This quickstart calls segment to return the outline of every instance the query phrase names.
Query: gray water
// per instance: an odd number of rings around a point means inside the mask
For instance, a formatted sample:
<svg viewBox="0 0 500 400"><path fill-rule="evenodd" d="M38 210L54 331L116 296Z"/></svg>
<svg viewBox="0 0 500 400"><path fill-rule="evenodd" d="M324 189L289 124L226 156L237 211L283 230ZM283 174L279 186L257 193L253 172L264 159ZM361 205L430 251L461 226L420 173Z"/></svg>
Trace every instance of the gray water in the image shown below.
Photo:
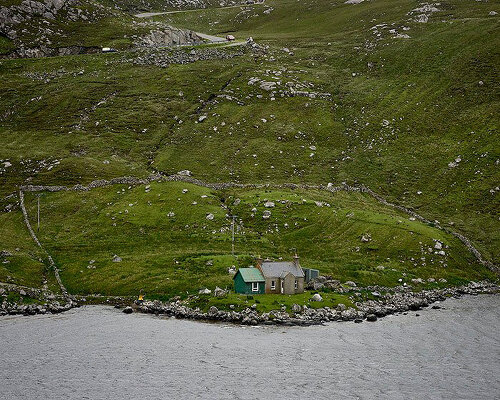
<svg viewBox="0 0 500 400"><path fill-rule="evenodd" d="M85 307L58 315L0 318L0 399L317 399L500 399L500 296L484 296L448 300L442 304L446 309L424 311L388 317L373 323L331 323L325 326L301 327L245 327L170 319L140 314L126 315L110 307Z"/></svg>

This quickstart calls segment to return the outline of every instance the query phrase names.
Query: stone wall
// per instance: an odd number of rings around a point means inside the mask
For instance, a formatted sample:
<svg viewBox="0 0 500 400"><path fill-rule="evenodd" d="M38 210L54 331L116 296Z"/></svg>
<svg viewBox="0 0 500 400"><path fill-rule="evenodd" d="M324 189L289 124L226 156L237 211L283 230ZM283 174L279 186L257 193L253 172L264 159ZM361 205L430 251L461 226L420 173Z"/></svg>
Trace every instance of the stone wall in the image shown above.
<svg viewBox="0 0 500 400"><path fill-rule="evenodd" d="M230 182L214 183L208 183L195 178L187 174L181 174L165 175L157 172L145 178L129 177L120 177L109 180L96 180L87 185L78 184L70 187L66 186L36 185L28 185L20 186L20 195L23 191L28 192L35 192L46 191L50 192L65 191L87 191L95 188L104 187L117 184L138 185L147 184L153 182L184 182L215 190L221 190L233 188L248 189L286 189L319 190L334 193L343 191L367 193L385 206L391 207L403 212L420 221L427 224L434 224L435 227L458 238L476 258L478 262L497 273L500 271L499 267L484 258L477 248L473 246L472 242L468 238L461 234L439 225L439 223L430 221L412 210L400 205L392 204L369 188L363 185L356 186L352 186L345 184L335 186L331 183L324 185L317 185L286 183L280 184L254 184L250 183L246 184Z"/></svg>

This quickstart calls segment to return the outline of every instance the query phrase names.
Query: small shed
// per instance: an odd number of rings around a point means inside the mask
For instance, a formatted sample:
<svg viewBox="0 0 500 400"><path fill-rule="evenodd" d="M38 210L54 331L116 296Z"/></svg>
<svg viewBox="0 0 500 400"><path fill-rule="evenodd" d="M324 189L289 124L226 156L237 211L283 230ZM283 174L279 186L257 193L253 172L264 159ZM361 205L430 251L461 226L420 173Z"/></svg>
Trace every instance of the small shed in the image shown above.
<svg viewBox="0 0 500 400"><path fill-rule="evenodd" d="M307 283L313 279L317 278L319 275L319 270L316 269L304 268L303 269L305 276L305 282Z"/></svg>
<svg viewBox="0 0 500 400"><path fill-rule="evenodd" d="M233 278L234 282L234 289L236 293L245 294L265 294L265 279L260 270L256 268L240 268L236 273Z"/></svg>

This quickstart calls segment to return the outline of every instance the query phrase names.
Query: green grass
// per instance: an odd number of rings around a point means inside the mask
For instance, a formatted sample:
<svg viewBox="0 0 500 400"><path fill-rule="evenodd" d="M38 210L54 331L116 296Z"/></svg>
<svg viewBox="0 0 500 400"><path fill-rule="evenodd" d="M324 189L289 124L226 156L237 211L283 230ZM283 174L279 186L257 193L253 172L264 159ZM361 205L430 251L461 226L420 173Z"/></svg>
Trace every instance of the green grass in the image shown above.
<svg viewBox="0 0 500 400"><path fill-rule="evenodd" d="M52 272L49 271L48 264L45 254L36 246L29 234L27 229L24 224L21 212L0 213L0 251L6 251L12 255L0 258L0 282L11 283L24 286L33 287L42 287L46 278L48 288L56 292L59 290Z"/></svg>
<svg viewBox="0 0 500 400"><path fill-rule="evenodd" d="M37 298L33 298L28 296L23 296L16 292L10 292L10 291L6 293L6 299L5 297L6 302L11 304L15 304L15 303L23 305L38 304L44 304L44 302Z"/></svg>
<svg viewBox="0 0 500 400"><path fill-rule="evenodd" d="M229 266L244 267L253 264L255 255L289 258L293 247L298 249L303 267L315 268L342 281L352 280L363 285L379 284L393 286L402 278L409 283L411 278L446 278L450 284L461 284L473 279L495 278L485 267L480 266L458 239L435 228L410 219L406 215L381 205L368 195L341 192L334 195L321 192L298 190L236 190L216 191L180 182L152 183L148 192L144 186L130 187L120 185L84 192L45 193L41 198L41 225L39 238L61 269L62 279L70 292L79 294L96 293L107 295L132 295L144 289L148 294L177 294L196 293L202 287L232 288L232 277L228 272ZM231 231L230 212L238 215L236 230L236 257L231 256ZM26 206L32 218L36 215L36 196L26 193ZM434 247L434 239L445 243L446 257L428 251ZM264 208L265 201L275 201L275 208ZM361 242L361 236L371 234L371 242ZM118 263L111 261L115 253L124 260ZM272 210L268 220L262 218L264 210ZM205 217L209 214L215 216L211 221Z"/></svg>
<svg viewBox="0 0 500 400"><path fill-rule="evenodd" d="M126 175L145 176L157 169L168 174L189 168L197 178L212 182L229 181L248 183L337 183L365 184L394 203L408 206L428 218L467 236L488 260L498 264L500 251L498 180L498 60L499 16L489 16L490 11L500 12L498 3L445 1L424 25L414 22L409 14L420 2L387 0L350 5L342 2L273 0L251 7L196 11L155 17L151 20L219 35L230 32L240 39L253 36L259 44L270 46L266 55L247 54L228 60L210 60L164 68L134 65L135 52L40 59L0 61L0 158L13 164L0 173L0 198L15 192L18 184L71 184ZM455 238L384 208L365 196L340 194L330 198L321 193L302 193L298 196L332 203L330 209L300 202L293 192L232 191L218 194L193 186L183 200L207 192L199 207L176 206L177 190L165 183L146 195L140 187L119 196L113 188L78 194L53 194L42 197L50 212L41 237L63 270L63 280L73 292L131 293L144 287L155 293L178 293L200 287L232 284L224 272L228 265L246 266L257 253L288 257L290 247L298 247L306 265L347 280L392 285L402 276L444 277L452 284L492 276L476 263ZM107 45L126 49L133 44L132 35L141 34L152 28L131 23L134 18L116 9L105 18L86 24L55 21L66 34L54 40L54 45ZM228 225L220 198L242 198L234 210L248 227L238 243L238 259L230 260ZM280 96L248 83L252 78L280 82L283 89L290 81L301 90L332 94L331 99ZM421 248L434 238L443 239L451 248L446 268L427 260L420 266ZM288 207L277 206L270 221L250 217L252 206L265 196L291 198ZM7 221L4 232L19 244L22 220L0 214ZM2 276L27 277L20 261L16 271L4 271ZM136 1L123 1L118 6L130 11L141 7ZM88 259L97 259L103 266L93 271L86 268ZM119 266L109 261L114 252L125 256ZM360 235L369 232L374 239L368 244L359 243ZM158 190L166 200L160 204L149 198ZM117 214L138 200L132 215ZM410 35L410 39L396 39L390 29ZM174 221L165 217L169 207L176 208ZM283 223L300 223L300 228L284 230ZM215 212L214 222L205 221L204 212ZM453 169L447 165L459 156L462 161ZM119 229L113 228L108 213L115 216ZM144 204L148 199L154 204L152 213ZM2 40L0 50L12 45ZM283 46L293 50L293 56L282 50ZM74 212L75 221L64 218ZM35 266L26 261L27 272ZM199 115L208 117L198 124Z"/></svg>
<svg viewBox="0 0 500 400"><path fill-rule="evenodd" d="M225 297L220 298L209 295L200 295L195 299L189 300L188 305L193 308L199 307L201 311L205 312L209 311L210 307L214 306L221 310L233 310L239 312L255 304L257 312L261 313L281 309L284 305L289 313L293 304L306 305L310 308L316 308L327 307L334 308L339 304L343 304L348 307L355 307L348 294L328 293L322 293L323 301L318 303L309 300L315 292L304 291L304 293L295 295L254 295L250 296L231 293Z"/></svg>

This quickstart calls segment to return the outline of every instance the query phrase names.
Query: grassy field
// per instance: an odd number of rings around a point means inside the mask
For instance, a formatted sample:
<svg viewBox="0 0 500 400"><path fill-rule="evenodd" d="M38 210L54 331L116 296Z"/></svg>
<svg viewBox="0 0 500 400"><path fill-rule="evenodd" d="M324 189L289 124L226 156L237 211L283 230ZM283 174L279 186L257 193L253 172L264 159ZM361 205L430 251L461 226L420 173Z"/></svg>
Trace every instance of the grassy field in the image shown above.
<svg viewBox="0 0 500 400"><path fill-rule="evenodd" d="M200 288L232 287L232 276L227 272L231 266L244 267L253 265L255 256L289 259L296 247L304 267L315 268L342 281L352 280L362 285L377 284L393 286L399 284L401 279L410 284L412 278L445 278L449 284L460 284L472 279L495 276L476 262L470 252L455 238L433 227L412 220L406 215L384 207L367 195L348 193L325 194L321 192L298 190L237 190L215 191L179 181L131 187L121 185L84 192L45 193L41 198L41 225L39 237L62 271L61 276L70 292L80 294L91 293L125 295L145 291L149 294L175 294L196 293ZM36 216L36 196L26 193L26 205L30 216ZM238 215L235 227L235 256L231 256L231 220L228 215ZM434 247L436 239L443 243L446 255L437 255ZM115 254L121 258L122 262L112 262ZM265 207L267 201L273 201L274 207ZM265 211L272 212L268 219L263 218ZM363 236L372 238L365 242Z"/></svg>
<svg viewBox="0 0 500 400"><path fill-rule="evenodd" d="M498 109L499 105L499 23L497 3L452 1L441 2L425 24L414 21L422 4L417 1L378 0L354 5L321 0L301 2L282 0L243 8L211 9L159 16L144 22L116 8L107 17L76 25L58 21L66 36L54 39L54 45L110 45L125 50L134 44L132 36L147 33L157 22L223 36L229 32L241 40L251 36L261 45L270 47L264 55L250 52L228 60L216 59L166 67L136 65L137 52L0 61L0 207L13 203L8 197L21 184L74 184L126 175L145 176L156 170L169 174L188 168L195 177L211 182L230 181L249 183L338 183L365 184L394 203L403 205L469 237L489 261L499 264L500 233ZM101 189L88 193L61 193L43 195L44 219L40 238L63 271L61 277L72 293L128 294L143 288L153 293L177 293L205 286L229 286L228 265L247 266L255 254L288 257L292 247L298 248L306 266L315 267L340 279L394 285L400 277L445 277L452 284L491 276L453 237L384 208L366 196L339 194L332 198L320 193L234 191L221 194L190 185L158 184L147 194L143 188ZM0 246L23 248L20 212L0 214L3 224ZM236 260L230 257L229 223L220 199L241 198L239 206L226 205L243 219ZM250 216L252 207L265 197L290 200L286 205L276 204L270 220ZM433 239L441 239L450 246L444 269L439 258L420 260ZM25 282L36 263L26 249L26 257L4 274ZM129 0L120 3L121 9L141 9L141 3ZM13 44L1 38L0 49L11 49ZM312 200L329 202L332 207L317 207ZM359 242L364 233L373 235L370 243ZM120 264L110 261L115 252L124 259ZM96 259L97 269L86 268L91 259ZM205 220L206 212L214 213L214 221ZM171 207L176 218L165 217ZM27 198L32 217L33 198ZM179 193L180 186L190 189L186 194Z"/></svg>

